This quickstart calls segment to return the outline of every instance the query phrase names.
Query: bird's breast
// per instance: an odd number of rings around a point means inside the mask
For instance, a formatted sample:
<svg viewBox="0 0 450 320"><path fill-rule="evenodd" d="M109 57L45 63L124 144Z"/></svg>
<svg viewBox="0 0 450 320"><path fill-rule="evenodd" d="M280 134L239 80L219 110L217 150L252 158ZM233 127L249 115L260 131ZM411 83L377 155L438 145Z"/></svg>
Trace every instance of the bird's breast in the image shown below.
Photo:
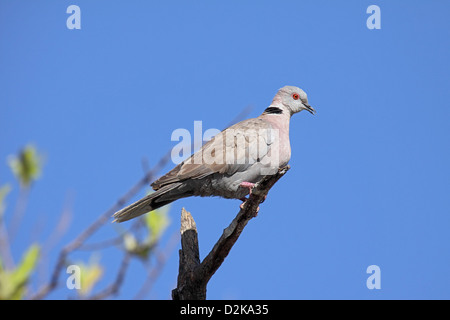
<svg viewBox="0 0 450 320"><path fill-rule="evenodd" d="M279 162L279 168L285 165L290 161L291 151L289 135L289 119L291 118L281 115L266 115L264 120L270 123L273 131L274 141L273 145L271 145L271 153L275 152L278 158ZM271 155L274 156L274 154Z"/></svg>

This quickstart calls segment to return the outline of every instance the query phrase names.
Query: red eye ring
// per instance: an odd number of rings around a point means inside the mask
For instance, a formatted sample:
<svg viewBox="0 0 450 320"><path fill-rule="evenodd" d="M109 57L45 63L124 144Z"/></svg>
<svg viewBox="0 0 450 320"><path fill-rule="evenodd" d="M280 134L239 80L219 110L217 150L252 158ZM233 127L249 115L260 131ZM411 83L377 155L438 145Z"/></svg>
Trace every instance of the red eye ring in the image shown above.
<svg viewBox="0 0 450 320"><path fill-rule="evenodd" d="M292 97L294 100L298 100L299 98L299 94L295 93L292 95Z"/></svg>

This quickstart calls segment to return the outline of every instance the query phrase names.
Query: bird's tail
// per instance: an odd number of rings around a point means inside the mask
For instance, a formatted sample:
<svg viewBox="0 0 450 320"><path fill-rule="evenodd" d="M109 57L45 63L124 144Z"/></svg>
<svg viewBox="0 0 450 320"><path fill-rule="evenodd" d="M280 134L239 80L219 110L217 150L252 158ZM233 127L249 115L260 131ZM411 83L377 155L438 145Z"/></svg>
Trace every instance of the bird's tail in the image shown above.
<svg viewBox="0 0 450 320"><path fill-rule="evenodd" d="M168 197L170 198L168 200L167 197L161 197L174 189L173 187L168 190L163 188L155 192L150 194L130 205L115 213L114 212L113 218L114 218L113 222L121 222L129 220L159 208L176 200L177 198Z"/></svg>

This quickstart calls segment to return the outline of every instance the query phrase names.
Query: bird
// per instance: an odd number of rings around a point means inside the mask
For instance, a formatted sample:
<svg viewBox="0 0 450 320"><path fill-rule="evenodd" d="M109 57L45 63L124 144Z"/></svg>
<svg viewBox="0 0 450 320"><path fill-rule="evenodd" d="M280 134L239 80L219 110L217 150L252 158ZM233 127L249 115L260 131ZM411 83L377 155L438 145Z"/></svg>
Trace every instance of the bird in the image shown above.
<svg viewBox="0 0 450 320"><path fill-rule="evenodd" d="M239 122L225 129L207 142L187 159L177 165L171 170L151 184L154 192L113 214L114 222L121 222L129 220L159 208L181 198L193 196L217 196L229 199L240 199L244 203L257 183L265 176L275 173L289 162L291 155L291 150L289 136L289 126L291 116L305 109L312 114L316 113L315 109L308 104L307 94L301 89L295 86L283 86L275 95L270 106L266 108L260 116Z"/></svg>

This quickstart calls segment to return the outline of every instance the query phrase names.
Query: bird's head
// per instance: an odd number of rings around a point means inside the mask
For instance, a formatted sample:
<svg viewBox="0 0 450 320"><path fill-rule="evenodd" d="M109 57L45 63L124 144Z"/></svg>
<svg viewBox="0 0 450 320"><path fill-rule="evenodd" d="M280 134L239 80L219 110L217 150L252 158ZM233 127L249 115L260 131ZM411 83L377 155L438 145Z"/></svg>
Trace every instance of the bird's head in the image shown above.
<svg viewBox="0 0 450 320"><path fill-rule="evenodd" d="M279 90L273 100L272 104L281 104L284 108L288 110L291 115L299 112L303 110L306 110L312 114L315 114L316 110L308 104L307 95L303 90L297 87L293 86L285 86Z"/></svg>

